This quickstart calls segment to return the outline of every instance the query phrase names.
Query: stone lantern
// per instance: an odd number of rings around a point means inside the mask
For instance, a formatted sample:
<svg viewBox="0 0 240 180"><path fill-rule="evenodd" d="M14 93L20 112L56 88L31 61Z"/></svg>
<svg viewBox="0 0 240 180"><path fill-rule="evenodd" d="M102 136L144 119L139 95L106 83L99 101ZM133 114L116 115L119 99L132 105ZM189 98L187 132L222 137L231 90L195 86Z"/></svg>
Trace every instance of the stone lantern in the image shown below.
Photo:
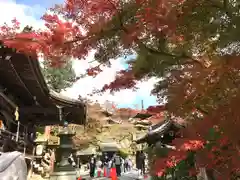
<svg viewBox="0 0 240 180"><path fill-rule="evenodd" d="M58 148L56 150L56 162L54 166L54 169L52 174L50 174L50 180L76 180L77 178L77 172L75 168L72 164L70 160L70 157L73 152L76 151L76 150L73 144L72 137L76 134L69 129L66 122L65 121L63 129L60 131L58 135L60 139L60 143Z"/></svg>

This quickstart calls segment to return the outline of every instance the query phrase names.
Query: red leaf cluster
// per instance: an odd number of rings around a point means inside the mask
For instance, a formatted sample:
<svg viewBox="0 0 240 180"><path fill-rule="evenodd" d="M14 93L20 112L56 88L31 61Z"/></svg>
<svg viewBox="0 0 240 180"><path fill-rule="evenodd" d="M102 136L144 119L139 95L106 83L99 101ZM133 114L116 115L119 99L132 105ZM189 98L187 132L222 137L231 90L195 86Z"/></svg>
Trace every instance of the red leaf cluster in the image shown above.
<svg viewBox="0 0 240 180"><path fill-rule="evenodd" d="M176 166L180 161L184 160L187 156L188 151L196 151L203 148L203 141L197 140L179 139L174 142L176 149L177 150L172 150L168 153L167 157L162 158L158 158L155 160L154 167L154 174L164 174L164 173L167 168L172 168ZM181 142L178 141L180 140Z"/></svg>
<svg viewBox="0 0 240 180"><path fill-rule="evenodd" d="M108 86L107 84L102 88L102 92L107 91L105 90L110 90L110 92L119 91L121 89L126 89L124 88L128 89L133 88L136 86L136 82L137 83L135 78L132 72L133 71L123 70L121 71L117 74L117 75L115 79L115 81L111 82Z"/></svg>
<svg viewBox="0 0 240 180"><path fill-rule="evenodd" d="M166 109L164 105L159 105L155 106L150 106L146 109L148 113L152 114L153 113L159 113L165 111Z"/></svg>
<svg viewBox="0 0 240 180"><path fill-rule="evenodd" d="M175 139L172 143L177 149L170 151L167 157L163 158L156 158L155 163L154 174L163 173L165 172L165 169L173 167L180 161L185 159L189 151L196 151L196 162L197 168L205 167L210 170L214 169L216 171L221 173L214 173L214 177L221 179L227 179L233 175L240 171L240 163L239 156L240 152L237 146L229 139L221 133L221 137L213 142L210 142L203 139L203 134L200 135L199 132L206 132L205 129L201 131L197 132L195 128L192 129L189 127L181 131L185 137ZM205 147L210 143L214 143L210 149ZM194 175L196 171L199 169L194 169ZM191 137L196 139L192 140L191 141Z"/></svg>
<svg viewBox="0 0 240 180"><path fill-rule="evenodd" d="M91 68L87 69L87 75L90 76L95 76L99 74L101 71L102 73L102 71L99 66L98 66Z"/></svg>
<svg viewBox="0 0 240 180"><path fill-rule="evenodd" d="M20 31L19 22L15 19L13 20L11 25L4 24L4 25L0 27L1 31L0 32L0 38L6 46L17 49L17 51L21 52L35 56L39 53L42 53L48 60L52 61L52 64L59 64L63 63L62 59L65 55L76 56L80 57L84 56L88 53L85 48L78 48L78 52L77 54L72 43L75 41L76 37L80 38L83 37L81 32L78 26L73 23L61 21L57 15L45 15L41 18L46 22L45 24L48 29L44 31L40 31L22 32Z"/></svg>

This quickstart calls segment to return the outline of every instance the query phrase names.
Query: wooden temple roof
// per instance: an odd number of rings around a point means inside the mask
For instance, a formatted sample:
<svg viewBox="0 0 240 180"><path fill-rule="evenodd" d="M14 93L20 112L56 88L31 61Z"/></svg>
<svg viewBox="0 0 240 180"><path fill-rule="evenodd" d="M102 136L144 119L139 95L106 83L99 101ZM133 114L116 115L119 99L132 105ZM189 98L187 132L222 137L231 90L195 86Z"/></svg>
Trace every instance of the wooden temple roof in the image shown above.
<svg viewBox="0 0 240 180"><path fill-rule="evenodd" d="M86 106L82 101L78 100L74 100L60 95L54 92L50 91L45 81L40 68L39 62L36 58L32 58L23 54L14 52L12 49L4 47L0 47L0 86L2 87L0 93L0 104L2 111L7 112L14 114L16 106L19 107L20 120L22 124L29 123L29 121L35 121L31 123L42 125L46 125L59 124L59 111L57 105L63 107L63 120L67 120L69 123L80 124L86 124ZM3 98L4 96L10 99L6 104L6 98Z"/></svg>
<svg viewBox="0 0 240 180"><path fill-rule="evenodd" d="M136 115L131 118L133 118L146 119L152 116L151 114L145 113L137 113Z"/></svg>
<svg viewBox="0 0 240 180"><path fill-rule="evenodd" d="M149 127L149 131L143 136L136 140L136 143L139 144L146 142L150 139L155 139L152 137L156 136L160 136L164 134L170 130L171 129L176 129L174 130L180 129L184 127L183 125L179 124L173 120L171 119L165 119L167 120L158 123Z"/></svg>

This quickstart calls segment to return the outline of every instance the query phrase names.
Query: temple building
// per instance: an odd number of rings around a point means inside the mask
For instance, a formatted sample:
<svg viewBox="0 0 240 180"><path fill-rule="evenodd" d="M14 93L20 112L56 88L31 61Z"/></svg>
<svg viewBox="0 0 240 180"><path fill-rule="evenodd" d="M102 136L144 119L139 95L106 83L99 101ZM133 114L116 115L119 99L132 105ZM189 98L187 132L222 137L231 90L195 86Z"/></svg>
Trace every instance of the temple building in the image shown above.
<svg viewBox="0 0 240 180"><path fill-rule="evenodd" d="M143 136L136 139L136 143L139 144L145 144L148 147L154 146L158 145L172 148L169 144L177 137L179 136L179 130L184 127L183 121L178 118L171 117L173 118L168 117L164 117L163 119L161 116L157 123L155 123L148 127L148 132ZM142 146L142 147L146 147L146 146Z"/></svg>
<svg viewBox="0 0 240 180"><path fill-rule="evenodd" d="M23 152L26 156L32 156L33 152L35 149L35 141L34 143L36 127L43 126L61 124L65 121L76 124L82 125L86 125L86 106L83 101L70 99L71 98L64 97L50 90L47 85L41 72L39 61L36 59L21 53L19 53L2 45L0 47L0 128L0 145L5 138L10 138L16 140L18 143L16 150Z"/></svg>

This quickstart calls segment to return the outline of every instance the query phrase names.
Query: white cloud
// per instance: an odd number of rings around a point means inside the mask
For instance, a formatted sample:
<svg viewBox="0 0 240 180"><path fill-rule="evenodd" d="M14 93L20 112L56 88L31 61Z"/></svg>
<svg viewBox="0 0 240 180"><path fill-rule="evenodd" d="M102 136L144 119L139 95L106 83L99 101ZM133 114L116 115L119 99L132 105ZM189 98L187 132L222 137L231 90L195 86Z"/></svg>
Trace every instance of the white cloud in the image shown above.
<svg viewBox="0 0 240 180"><path fill-rule="evenodd" d="M16 2L15 1L7 0L0 0L0 24L6 23L10 23L13 18L15 18L21 23L21 27L23 27L27 25L30 25L36 28L42 28L44 24L43 22L34 18L34 13L37 12L39 7L33 8L36 6L32 7L22 4L16 4Z"/></svg>
<svg viewBox="0 0 240 180"><path fill-rule="evenodd" d="M114 80L116 75L116 72L120 70L124 69L123 61L120 57L119 59L111 61L113 63L112 64L111 68L105 68L104 71L94 78L95 77L87 77L76 82L72 88L70 88L64 92L62 92L63 94L68 96L72 98L76 98L80 95L83 97L87 97L90 99L98 101L98 102L103 104L106 100L111 101L117 104L123 104L128 105L126 104L132 105L136 100L137 99L145 99L149 97L150 96L150 92L152 89L153 85L156 81L155 79L151 79L147 81L139 83L138 83L137 87L140 88L136 91L130 90L129 89L125 90L122 90L113 94L110 94L109 91L106 92L101 95L94 95L90 96L89 94L95 89L100 89L106 84L108 84ZM93 53L92 51L88 57L87 61L82 61L78 60L74 61L74 68L77 75L79 75L85 73L86 69L90 67L88 62L94 60Z"/></svg>
<svg viewBox="0 0 240 180"><path fill-rule="evenodd" d="M108 84L110 82L114 80L117 71L124 69L123 65L122 65L120 60L114 60L116 61L112 61L112 65L111 68L105 68L103 72L102 72L96 77L87 77L83 79L80 79L73 87L69 89L65 92L63 93L65 94L72 97L73 98L77 98L79 94L80 95L84 97L87 97L91 99L96 100L102 103L106 100L113 101L117 103L130 103L134 101L135 96L132 95L135 93L130 90L124 90L113 95L107 92L102 95L97 95L89 96L87 95L93 91L93 89L100 89L102 88L104 84ZM80 60L75 61L74 66L74 68L77 74L84 73L87 68L89 67L88 61L89 61L93 60L90 55L87 61L78 61Z"/></svg>
<svg viewBox="0 0 240 180"><path fill-rule="evenodd" d="M90 94L94 88L100 89L104 84L108 84L109 82L113 81L117 71L124 69L124 67L120 60L113 60L111 68L105 68L103 72L99 74L96 78L90 77L85 78L78 81L73 87L68 89L64 94L73 98L77 98L79 95L91 98L91 99L99 101L100 103L104 103L107 100L115 102L117 104L131 104L138 99L146 99L150 96L150 91L155 81L156 80L152 80L145 82L138 85L139 89L135 92L131 90L123 90L112 95L107 92L100 96L95 95L91 97L88 96L89 92ZM43 8L37 5L35 6L30 6L22 4L18 4L12 0L0 0L0 24L3 24L5 22L9 23L12 19L16 17L20 22L22 27L29 25L35 28L43 28L43 22L35 18L35 17L39 15L38 11L42 10ZM74 69L78 75L85 72L86 69L90 66L88 62L93 60L93 52L88 55L87 60L76 60L74 63Z"/></svg>

